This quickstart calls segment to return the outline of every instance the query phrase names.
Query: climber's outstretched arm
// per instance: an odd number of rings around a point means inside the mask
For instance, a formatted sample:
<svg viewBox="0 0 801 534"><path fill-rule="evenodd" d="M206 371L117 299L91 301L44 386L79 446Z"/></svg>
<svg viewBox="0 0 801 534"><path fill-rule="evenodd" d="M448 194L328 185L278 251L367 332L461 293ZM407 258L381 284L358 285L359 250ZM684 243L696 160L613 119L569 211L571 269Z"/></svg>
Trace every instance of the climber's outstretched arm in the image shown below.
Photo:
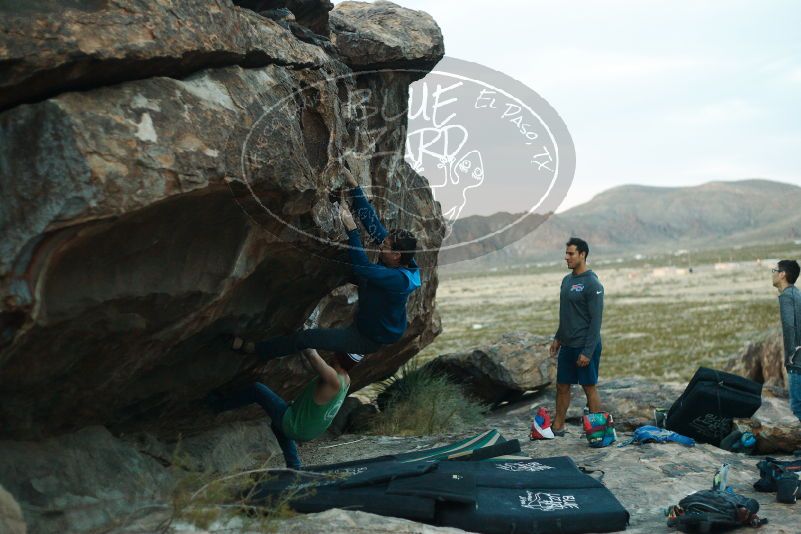
<svg viewBox="0 0 801 534"><path fill-rule="evenodd" d="M351 187L351 196L353 200L353 212L361 222L369 234L372 240L377 244L381 244L389 233L381 222L377 214L353 175L346 169L342 167L342 172L348 185Z"/></svg>

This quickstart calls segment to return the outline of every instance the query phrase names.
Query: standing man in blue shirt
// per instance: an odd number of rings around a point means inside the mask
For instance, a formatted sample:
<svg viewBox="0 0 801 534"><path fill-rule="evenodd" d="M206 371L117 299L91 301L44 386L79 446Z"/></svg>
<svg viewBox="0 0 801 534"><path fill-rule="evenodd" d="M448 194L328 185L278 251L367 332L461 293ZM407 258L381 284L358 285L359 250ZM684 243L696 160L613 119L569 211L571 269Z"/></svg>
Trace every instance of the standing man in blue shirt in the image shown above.
<svg viewBox="0 0 801 534"><path fill-rule="evenodd" d="M784 355L784 361L788 374L788 386L790 407L794 415L801 420L801 291L794 285L801 269L797 261L793 260L781 260L772 271L772 278L773 286L779 290L779 306L783 337Z"/></svg>
<svg viewBox="0 0 801 534"><path fill-rule="evenodd" d="M355 213L374 243L379 246L379 259L377 263L370 262L362 245L358 228L345 202L340 205L340 217L347 231L351 265L358 287L358 310L354 323L345 328L318 328L301 330L287 336L281 336L254 343L235 336L232 348L237 351L255 354L266 361L306 349L318 349L348 353L368 354L378 351L381 347L400 340L407 327L406 305L409 295L421 286L420 270L414 258L417 247L417 240L411 232L399 229L389 231L384 227L356 180L347 169L341 168L348 185Z"/></svg>
<svg viewBox="0 0 801 534"><path fill-rule="evenodd" d="M586 262L589 251L586 241L573 236L566 244L565 261L572 272L564 277L561 285L560 298L559 325L550 349L551 358L558 355L557 370L556 412L552 430L556 436L564 435L565 420L571 397L571 384L582 384L587 400L587 406L591 412L599 412L601 408L597 385L602 347L600 334L603 310L603 299L604 289L595 273L587 267Z"/></svg>

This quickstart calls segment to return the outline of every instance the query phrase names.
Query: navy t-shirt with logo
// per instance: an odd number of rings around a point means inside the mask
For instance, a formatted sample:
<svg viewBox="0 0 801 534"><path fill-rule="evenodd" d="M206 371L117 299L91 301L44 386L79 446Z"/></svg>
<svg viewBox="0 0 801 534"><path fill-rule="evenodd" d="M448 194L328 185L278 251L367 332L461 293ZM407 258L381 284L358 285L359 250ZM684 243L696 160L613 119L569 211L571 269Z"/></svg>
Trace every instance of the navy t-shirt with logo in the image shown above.
<svg viewBox="0 0 801 534"><path fill-rule="evenodd" d="M591 357L597 345L601 340L600 332L602 319L604 289L595 273L590 269L578 275L569 274L564 277L561 284L560 297L559 325L555 338L564 346L582 349L582 354Z"/></svg>

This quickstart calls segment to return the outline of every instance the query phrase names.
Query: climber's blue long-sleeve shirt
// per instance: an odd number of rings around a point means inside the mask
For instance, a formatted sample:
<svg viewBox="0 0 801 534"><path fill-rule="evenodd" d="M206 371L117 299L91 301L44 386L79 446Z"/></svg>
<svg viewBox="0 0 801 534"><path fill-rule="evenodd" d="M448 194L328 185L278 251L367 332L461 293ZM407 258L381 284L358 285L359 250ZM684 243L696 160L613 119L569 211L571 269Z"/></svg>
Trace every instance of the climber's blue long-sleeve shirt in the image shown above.
<svg viewBox="0 0 801 534"><path fill-rule="evenodd" d="M356 324L360 332L378 343L389 344L399 340L405 331L407 322L406 305L409 294L422 285L418 266L413 259L409 266L394 268L388 267L378 263L371 263L362 246L358 228L347 232L350 246L349 252L353 270L357 278L359 301ZM357 186L351 191L354 212L376 245L381 244L388 234L361 188Z"/></svg>

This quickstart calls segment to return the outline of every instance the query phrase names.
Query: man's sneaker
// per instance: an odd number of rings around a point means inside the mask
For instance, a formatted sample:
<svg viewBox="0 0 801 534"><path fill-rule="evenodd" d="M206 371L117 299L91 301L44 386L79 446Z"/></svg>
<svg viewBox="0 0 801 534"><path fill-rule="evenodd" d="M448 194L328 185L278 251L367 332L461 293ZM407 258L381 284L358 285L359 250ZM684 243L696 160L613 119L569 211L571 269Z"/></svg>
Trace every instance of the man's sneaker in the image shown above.
<svg viewBox="0 0 801 534"><path fill-rule="evenodd" d="M233 334L223 334L222 336L225 341L233 352L250 355L255 354L255 343Z"/></svg>
<svg viewBox="0 0 801 534"><path fill-rule="evenodd" d="M548 440L556 438L551 428L551 419L547 411L544 407L539 407L534 416L531 426L530 440Z"/></svg>

